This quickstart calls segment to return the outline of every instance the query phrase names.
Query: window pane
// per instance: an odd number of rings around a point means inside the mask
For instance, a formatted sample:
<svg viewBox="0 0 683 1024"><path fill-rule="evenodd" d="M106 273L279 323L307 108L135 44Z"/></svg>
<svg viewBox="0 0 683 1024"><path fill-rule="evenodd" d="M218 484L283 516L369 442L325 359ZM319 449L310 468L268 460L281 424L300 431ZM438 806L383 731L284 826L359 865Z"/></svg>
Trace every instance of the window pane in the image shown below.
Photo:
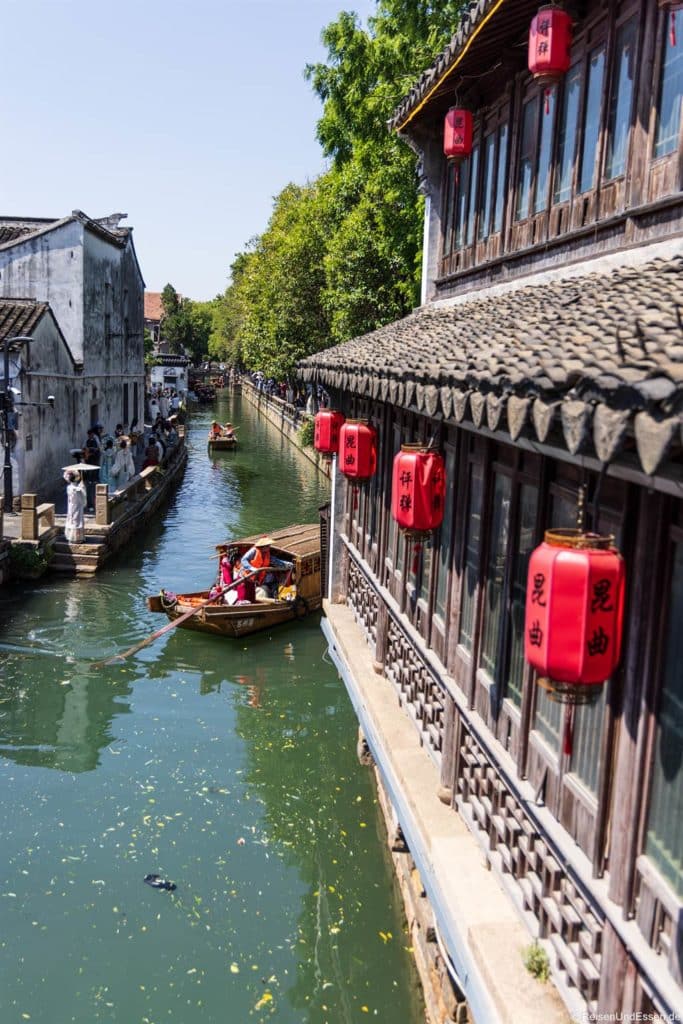
<svg viewBox="0 0 683 1024"><path fill-rule="evenodd" d="M507 476L497 475L495 481L489 552L484 590L484 615L480 663L492 679L496 680L496 673L500 631L502 627L505 569L508 541L511 486L511 481Z"/></svg>
<svg viewBox="0 0 683 1024"><path fill-rule="evenodd" d="M440 530L437 569L438 574L437 581L435 603L435 612L444 622L446 617L447 589L449 584L450 552L452 532L455 485L455 452L450 448L446 454L446 479L445 516Z"/></svg>
<svg viewBox="0 0 683 1024"><path fill-rule="evenodd" d="M428 601L429 595L429 588L433 558L432 542L431 538L423 541L420 569L420 582L418 594L419 598L424 601Z"/></svg>
<svg viewBox="0 0 683 1024"><path fill-rule="evenodd" d="M526 104L523 111L523 117L517 192L516 219L520 220L528 217L530 204L532 179L535 162L536 130L538 118L539 97L537 96Z"/></svg>
<svg viewBox="0 0 683 1024"><path fill-rule="evenodd" d="M553 134L555 115L557 91L556 85L545 89L541 98L542 111L541 115L540 138L534 210L535 214L541 212L547 207L550 184Z"/></svg>
<svg viewBox="0 0 683 1024"><path fill-rule="evenodd" d="M636 66L637 22L635 16L623 24L617 33L614 71L610 106L605 177L609 179L619 176L625 172L630 127L634 79Z"/></svg>
<svg viewBox="0 0 683 1024"><path fill-rule="evenodd" d="M454 249L458 249L463 245L464 237L467 200L469 186L470 158L465 160L456 168L455 177L457 185L457 193L456 200Z"/></svg>
<svg viewBox="0 0 683 1024"><path fill-rule="evenodd" d="M472 152L471 159L470 182L470 190L468 208L468 217L466 237L466 244L470 245L474 239L474 229L477 207L477 193L478 181L479 159L479 148L475 147Z"/></svg>
<svg viewBox="0 0 683 1024"><path fill-rule="evenodd" d="M683 544L677 544L674 561L661 702L655 753L646 845L646 851L679 896L683 896L683 633L681 626L683 620Z"/></svg>
<svg viewBox="0 0 683 1024"><path fill-rule="evenodd" d="M446 184L446 201L445 218L444 222L445 226L444 253L445 257L453 251L454 243L454 220L457 192L455 170L455 164L450 162L447 169Z"/></svg>
<svg viewBox="0 0 683 1024"><path fill-rule="evenodd" d="M604 67L604 47L600 47L592 52L589 59L586 100L584 115L583 132L583 140L581 154L581 166L578 191L583 192L593 187L595 166L598 153L598 144L600 125L600 114Z"/></svg>
<svg viewBox="0 0 683 1024"><path fill-rule="evenodd" d="M483 191L478 236L481 240L489 236L491 224L491 215L494 199L493 187L494 183L495 157L495 146L496 134L493 132L486 137L484 144L484 162L482 184Z"/></svg>
<svg viewBox="0 0 683 1024"><path fill-rule="evenodd" d="M493 231L495 233L499 232L502 228L505 203L507 176L507 153L508 131L507 125L502 125L499 130L498 137L498 159L496 179L496 188Z"/></svg>
<svg viewBox="0 0 683 1024"><path fill-rule="evenodd" d="M578 117L581 83L581 65L576 65L568 74L565 80L562 111L558 137L557 175L553 200L557 203L567 201L571 198L572 176L575 155L578 124Z"/></svg>
<svg viewBox="0 0 683 1024"><path fill-rule="evenodd" d="M480 464L471 464L470 473L467 534L462 587L461 617L459 641L468 651L472 651L474 628L474 617L475 597L479 564L479 547L481 528L481 510L483 487L483 471Z"/></svg>
<svg viewBox="0 0 683 1024"><path fill-rule="evenodd" d="M576 706L574 713L573 738L573 747L571 761L571 770L582 782L591 793L596 793L600 768L600 747L606 704L607 685L600 687L600 696L594 705Z"/></svg>
<svg viewBox="0 0 683 1024"><path fill-rule="evenodd" d="M517 547L514 564L511 597L510 624L510 652L506 696L519 708L522 701L522 684L525 665L524 650L524 626L528 561L534 546L538 494L537 488L530 485L523 485L520 492L519 502Z"/></svg>
<svg viewBox="0 0 683 1024"><path fill-rule="evenodd" d="M683 92L683 11L664 13L668 23L665 34L656 129L654 157L659 157L673 152L677 149L680 123L681 97Z"/></svg>

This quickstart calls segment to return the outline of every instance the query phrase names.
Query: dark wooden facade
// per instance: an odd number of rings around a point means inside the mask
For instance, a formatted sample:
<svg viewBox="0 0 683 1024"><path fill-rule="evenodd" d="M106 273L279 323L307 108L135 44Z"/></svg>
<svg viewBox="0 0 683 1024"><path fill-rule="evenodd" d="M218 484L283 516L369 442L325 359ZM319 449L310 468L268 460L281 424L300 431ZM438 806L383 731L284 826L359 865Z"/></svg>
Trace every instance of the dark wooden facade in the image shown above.
<svg viewBox="0 0 683 1024"><path fill-rule="evenodd" d="M671 375L666 401L646 413L655 425L670 423L667 444L656 465L634 459L632 442L614 459L550 430L541 439L500 416L500 393L467 358L436 344L433 353L405 348L411 327L393 339L389 328L304 361L303 377L323 382L346 415L369 419L379 432L378 474L356 492L349 487L335 527L343 545L337 599L349 602L379 670L390 680L439 770L441 788L481 842L520 912L554 953L556 977L594 1012L681 1012L683 1003L683 463L681 456L683 332L678 290L669 307L679 313L658 334ZM575 19L570 73L553 86L535 84L524 67L526 30L537 5L515 0L479 0L449 49L398 110L393 124L423 152L423 185L428 196L427 298L488 300L487 288L540 272L581 274L608 255L611 268L664 245L680 255L683 229L683 11L649 0L597 0L567 5ZM554 702L536 682L522 654L527 557L549 527L577 525L614 536L628 566L628 600L623 661L596 704L572 709ZM445 458L448 492L443 526L417 554L391 518L391 466L401 443L435 443ZM443 118L455 95L475 112L475 151L457 173L440 152ZM513 365L514 402L537 401L536 383ZM596 325L575 324L586 359L603 329L598 309ZM610 415L623 416L632 440L634 415L616 389L607 400ZM620 350L622 379L639 386L646 370ZM580 369L553 393L558 403L571 402ZM524 304L519 307L520 364L526 367ZM562 744L570 715L574 719L571 755ZM453 397L439 405L438 394L453 387ZM636 315L624 308L624 330Z"/></svg>

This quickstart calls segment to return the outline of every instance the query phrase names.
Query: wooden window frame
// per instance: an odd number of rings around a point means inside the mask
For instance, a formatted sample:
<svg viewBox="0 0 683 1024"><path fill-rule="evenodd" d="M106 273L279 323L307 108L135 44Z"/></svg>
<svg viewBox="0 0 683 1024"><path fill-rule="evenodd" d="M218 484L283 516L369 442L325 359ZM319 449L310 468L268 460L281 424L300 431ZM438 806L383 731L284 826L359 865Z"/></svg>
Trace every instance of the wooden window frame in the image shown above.
<svg viewBox="0 0 683 1024"><path fill-rule="evenodd" d="M674 544L683 544L683 523L679 515L679 523L672 519L665 534L663 556L660 560L660 571L662 575L662 588L666 596L666 606L659 612L656 623L656 668L653 676L646 733L644 763L648 766L643 781L643 800L638 830L638 847L640 858L646 860L649 868L648 873L659 880L658 897L665 905L668 912L677 917L683 904L683 897L677 895L646 852L646 837L651 803L655 753L662 693L667 639L671 610L671 588L673 580L671 550Z"/></svg>

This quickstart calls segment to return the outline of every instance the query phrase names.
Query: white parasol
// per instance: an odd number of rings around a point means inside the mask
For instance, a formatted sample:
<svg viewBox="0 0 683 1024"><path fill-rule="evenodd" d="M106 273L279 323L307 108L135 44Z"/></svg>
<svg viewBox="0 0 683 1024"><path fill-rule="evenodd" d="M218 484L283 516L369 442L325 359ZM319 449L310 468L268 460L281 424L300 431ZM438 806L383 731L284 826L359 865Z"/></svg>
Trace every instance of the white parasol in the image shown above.
<svg viewBox="0 0 683 1024"><path fill-rule="evenodd" d="M77 471L81 472L86 471L99 471L99 466L90 464L82 463L77 463L62 468L63 472L70 471Z"/></svg>

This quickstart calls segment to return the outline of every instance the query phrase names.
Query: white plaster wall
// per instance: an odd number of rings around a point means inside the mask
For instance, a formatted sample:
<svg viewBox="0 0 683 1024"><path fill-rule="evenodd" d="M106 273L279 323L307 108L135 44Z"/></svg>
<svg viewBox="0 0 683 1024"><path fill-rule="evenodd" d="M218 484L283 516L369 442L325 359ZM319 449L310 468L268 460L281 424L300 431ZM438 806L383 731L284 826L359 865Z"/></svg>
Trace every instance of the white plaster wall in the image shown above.
<svg viewBox="0 0 683 1024"><path fill-rule="evenodd" d="M144 283L140 275L131 242L122 249L86 229L84 243L84 335L85 339L84 384L90 391L90 405L97 404L99 419L107 429L124 420L143 422L144 394L144 349L143 326ZM124 387L128 385L128 415L124 414ZM134 399L137 382L137 407Z"/></svg>
<svg viewBox="0 0 683 1024"><path fill-rule="evenodd" d="M188 376L187 367L183 366L172 366L154 365L149 370L150 382L152 386L171 387L172 385L164 383L164 376L176 374L177 382L175 386L178 392L187 391L188 385Z"/></svg>
<svg viewBox="0 0 683 1024"><path fill-rule="evenodd" d="M53 319L47 314L42 317L33 333L33 343L22 348L22 371L16 384L22 393L17 400L36 404L24 406L17 404L18 424L18 438L14 454L17 466L17 475L14 481L14 493L38 493L42 499L54 497L63 491L62 467L72 462L69 449L82 441L84 437L74 441L74 404L79 393L74 375L74 364ZM47 395L55 395L54 410L47 405ZM27 451L27 437L32 437L32 449Z"/></svg>
<svg viewBox="0 0 683 1024"><path fill-rule="evenodd" d="M6 249L0 250L0 296L12 298L30 298L49 303L75 358L82 361L84 344L83 323L83 224L75 220L40 235L31 237Z"/></svg>

